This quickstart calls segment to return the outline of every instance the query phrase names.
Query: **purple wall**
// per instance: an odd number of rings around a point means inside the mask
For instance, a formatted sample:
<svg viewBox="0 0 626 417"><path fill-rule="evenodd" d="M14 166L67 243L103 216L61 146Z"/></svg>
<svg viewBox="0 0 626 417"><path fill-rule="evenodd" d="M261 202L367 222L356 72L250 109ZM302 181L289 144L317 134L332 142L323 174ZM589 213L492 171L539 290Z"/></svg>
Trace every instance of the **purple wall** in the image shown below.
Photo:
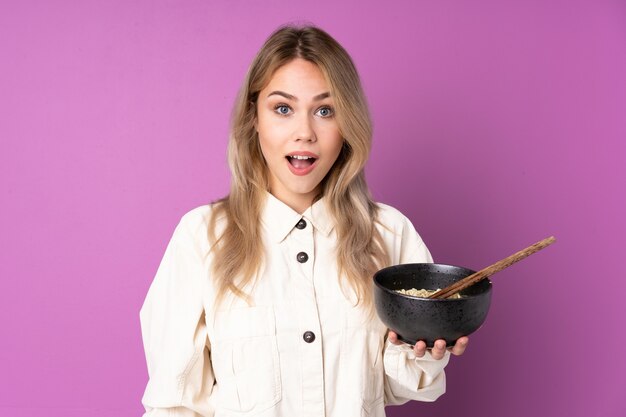
<svg viewBox="0 0 626 417"><path fill-rule="evenodd" d="M229 178L225 160L228 119L234 97L251 58L267 35L280 23L308 19L329 31L350 51L362 75L375 122L375 148L367 172L375 197L399 208L412 219L438 261L480 268L553 233L557 244L494 277L493 306L485 326L473 336L467 353L448 367L448 393L434 404L413 403L388 409L389 416L626 416L626 371L623 296L626 280L623 270L625 225L626 5L623 1L402 1L389 8L378 1L251 2L241 1L4 1L0 6L0 191L2 200L0 222L0 416L138 416L147 377L137 314L177 220L185 211L226 194Z"/></svg>

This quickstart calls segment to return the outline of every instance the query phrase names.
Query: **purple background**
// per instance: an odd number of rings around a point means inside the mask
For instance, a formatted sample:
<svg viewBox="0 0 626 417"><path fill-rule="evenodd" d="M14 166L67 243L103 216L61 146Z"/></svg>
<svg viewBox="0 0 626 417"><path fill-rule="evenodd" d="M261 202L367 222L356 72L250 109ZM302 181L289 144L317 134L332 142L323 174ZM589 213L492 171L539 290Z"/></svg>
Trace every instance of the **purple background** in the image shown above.
<svg viewBox="0 0 626 417"><path fill-rule="evenodd" d="M137 314L178 219L185 212L226 194L229 176L225 156L228 121L235 94L255 52L273 29L286 21L309 20L326 29L348 49L360 70L375 122L375 146L366 174L376 199L398 207L412 219L438 261L481 268L551 234L558 238L555 245L494 277L494 300L487 322L472 338L467 352L448 366L448 393L433 404L415 403L388 408L388 416L626 416L626 373L623 294L626 289L624 270L626 95L626 4L622 1L401 1L385 7L378 1L247 2L243 1L4 1L0 7L0 190L1 194L0 239L0 416L138 416L142 411L140 400L147 378Z"/></svg>

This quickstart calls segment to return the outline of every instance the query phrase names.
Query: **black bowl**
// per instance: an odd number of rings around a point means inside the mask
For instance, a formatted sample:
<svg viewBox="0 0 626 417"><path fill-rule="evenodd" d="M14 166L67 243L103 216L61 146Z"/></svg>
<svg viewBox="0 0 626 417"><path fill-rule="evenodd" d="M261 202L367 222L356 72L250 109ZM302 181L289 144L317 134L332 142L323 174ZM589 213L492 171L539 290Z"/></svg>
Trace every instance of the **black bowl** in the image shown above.
<svg viewBox="0 0 626 417"><path fill-rule="evenodd" d="M394 290L412 288L433 290L445 287L475 272L464 267L440 264L426 263L424 264L403 264L382 269L374 275L374 295L376 311L384 324L397 333L400 339L406 343L413 345L420 340L425 341L428 347L432 347L436 339L445 339L448 346L453 346L458 338L469 335L480 327L485 320L490 306L492 286L487 278L461 291L462 299L430 299L401 294Z"/></svg>

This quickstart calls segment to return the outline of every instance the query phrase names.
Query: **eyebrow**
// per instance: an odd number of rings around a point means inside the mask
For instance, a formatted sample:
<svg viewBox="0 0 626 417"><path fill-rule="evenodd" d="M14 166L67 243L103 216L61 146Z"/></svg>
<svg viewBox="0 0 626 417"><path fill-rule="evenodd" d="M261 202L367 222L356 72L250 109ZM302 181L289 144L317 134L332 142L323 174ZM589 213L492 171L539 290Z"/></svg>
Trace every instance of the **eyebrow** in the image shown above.
<svg viewBox="0 0 626 417"><path fill-rule="evenodd" d="M268 94L267 98L273 95L278 95L294 101L298 101L298 100L295 96L282 91L274 91L269 94ZM329 92L325 92L320 94L313 97L313 100L316 101L322 100L328 97L330 97L330 93Z"/></svg>

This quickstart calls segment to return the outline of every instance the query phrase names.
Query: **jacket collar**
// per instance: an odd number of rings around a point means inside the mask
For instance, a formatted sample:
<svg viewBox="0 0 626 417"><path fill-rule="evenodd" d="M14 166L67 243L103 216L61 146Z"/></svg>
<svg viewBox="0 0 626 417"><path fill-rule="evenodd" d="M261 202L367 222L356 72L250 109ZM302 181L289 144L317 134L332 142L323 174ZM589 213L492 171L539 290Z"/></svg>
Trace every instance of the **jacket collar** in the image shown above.
<svg viewBox="0 0 626 417"><path fill-rule="evenodd" d="M272 241L279 242L285 239L290 232L294 229L296 224L303 218L317 230L326 236L330 234L334 226L332 219L326 205L325 198L322 198L314 203L301 215L271 194L267 192L264 206L261 213L261 221L269 236Z"/></svg>

